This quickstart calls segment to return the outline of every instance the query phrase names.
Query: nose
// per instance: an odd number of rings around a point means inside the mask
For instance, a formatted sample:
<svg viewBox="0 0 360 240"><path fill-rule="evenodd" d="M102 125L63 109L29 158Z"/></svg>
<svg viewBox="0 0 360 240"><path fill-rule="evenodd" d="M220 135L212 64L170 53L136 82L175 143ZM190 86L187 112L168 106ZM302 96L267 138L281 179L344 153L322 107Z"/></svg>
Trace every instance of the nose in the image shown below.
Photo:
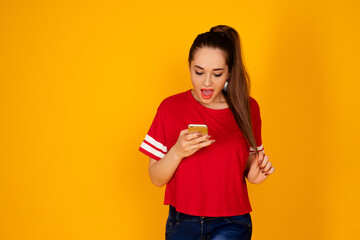
<svg viewBox="0 0 360 240"><path fill-rule="evenodd" d="M203 86L206 87L210 87L212 84L211 76L209 73L207 76L206 74L203 80Z"/></svg>

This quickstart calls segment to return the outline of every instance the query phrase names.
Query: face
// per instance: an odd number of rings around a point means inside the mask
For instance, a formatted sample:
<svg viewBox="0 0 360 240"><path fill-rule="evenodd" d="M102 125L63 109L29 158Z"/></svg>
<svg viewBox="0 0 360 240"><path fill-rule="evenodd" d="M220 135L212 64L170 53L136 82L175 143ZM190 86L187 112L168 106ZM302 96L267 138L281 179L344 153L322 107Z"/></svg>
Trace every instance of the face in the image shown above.
<svg viewBox="0 0 360 240"><path fill-rule="evenodd" d="M221 91L224 87L226 80L229 78L230 74L228 71L228 67L225 61L225 53L222 49L214 48L203 47L203 48L198 49L194 55L194 58L189 67L191 79L193 87L192 93L195 99L202 104L210 108L214 108L221 103L225 103L225 98Z"/></svg>

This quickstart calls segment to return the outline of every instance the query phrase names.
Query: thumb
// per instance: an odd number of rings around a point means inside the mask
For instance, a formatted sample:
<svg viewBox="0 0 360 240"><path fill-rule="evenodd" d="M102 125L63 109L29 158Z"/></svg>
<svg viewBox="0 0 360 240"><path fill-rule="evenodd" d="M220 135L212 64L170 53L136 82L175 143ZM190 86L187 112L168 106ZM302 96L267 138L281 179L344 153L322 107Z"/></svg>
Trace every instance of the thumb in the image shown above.
<svg viewBox="0 0 360 240"><path fill-rule="evenodd" d="M260 164L260 159L259 154L254 153L255 157L255 158L251 165L254 166L259 166Z"/></svg>

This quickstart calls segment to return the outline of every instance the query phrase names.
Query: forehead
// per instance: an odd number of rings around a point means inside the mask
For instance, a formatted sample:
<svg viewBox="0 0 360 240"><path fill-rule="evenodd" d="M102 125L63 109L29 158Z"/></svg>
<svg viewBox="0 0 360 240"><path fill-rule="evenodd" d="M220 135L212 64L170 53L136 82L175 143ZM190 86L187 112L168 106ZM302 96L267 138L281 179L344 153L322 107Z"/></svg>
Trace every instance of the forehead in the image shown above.
<svg viewBox="0 0 360 240"><path fill-rule="evenodd" d="M210 48L204 47L199 49L195 52L193 61L192 62L192 66L197 65L205 69L221 68L225 68L226 66L225 57L226 55L224 51L220 49L216 48Z"/></svg>

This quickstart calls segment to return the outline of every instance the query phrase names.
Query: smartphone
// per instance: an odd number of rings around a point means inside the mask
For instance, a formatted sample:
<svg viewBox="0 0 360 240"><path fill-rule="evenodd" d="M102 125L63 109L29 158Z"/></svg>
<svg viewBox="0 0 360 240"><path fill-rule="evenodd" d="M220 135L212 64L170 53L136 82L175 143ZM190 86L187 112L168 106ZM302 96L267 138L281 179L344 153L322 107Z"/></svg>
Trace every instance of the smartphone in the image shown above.
<svg viewBox="0 0 360 240"><path fill-rule="evenodd" d="M208 130L207 125L203 124L189 124L188 127L188 129L190 133L195 132L200 132L204 135L207 135L208 134Z"/></svg>

